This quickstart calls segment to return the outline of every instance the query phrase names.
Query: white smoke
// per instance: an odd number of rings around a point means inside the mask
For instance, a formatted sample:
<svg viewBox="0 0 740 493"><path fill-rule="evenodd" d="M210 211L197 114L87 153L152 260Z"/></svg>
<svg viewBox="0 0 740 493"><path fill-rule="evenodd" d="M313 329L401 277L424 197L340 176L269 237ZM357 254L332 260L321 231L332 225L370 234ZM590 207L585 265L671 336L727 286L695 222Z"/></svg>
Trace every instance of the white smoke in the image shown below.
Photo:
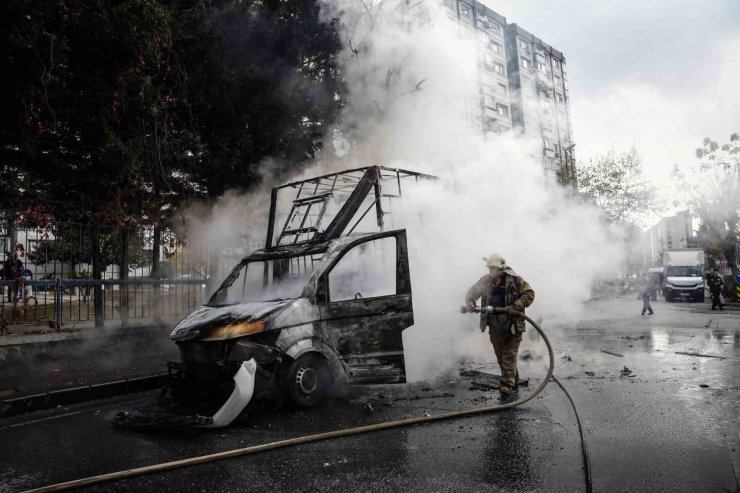
<svg viewBox="0 0 740 493"><path fill-rule="evenodd" d="M462 34L459 25L447 19L436 1L407 11L402 3L365 4L358 0L327 0L327 12L352 20L346 27L345 72L351 100L342 122L354 147L349 159L354 165L382 164L438 175L444 180L403 192L402 223L408 230L415 317L415 325L403 334L410 380L432 377L454 366L466 354L493 354L486 336L477 333L478 317L458 313L466 289L486 272L482 257L498 251L533 287L537 295L530 313L547 321L576 319L595 279L616 274L623 255L619 232L606 229L597 210L571 199L543 169L538 144L510 135L487 139L469 123L478 104L478 55L473 37Z"/></svg>
<svg viewBox="0 0 740 493"><path fill-rule="evenodd" d="M402 206L394 211L393 226L401 224L408 229L410 263L414 300L415 325L403 333L409 380L429 379L447 372L465 357L494 358L487 336L479 334L477 317L458 313L467 288L486 272L482 258L498 251L533 287L537 296L529 313L547 323L576 319L595 279L617 274L623 255L619 231L605 228L598 211L571 198L542 167L539 144L511 134L486 138L469 121L479 106L476 40L461 34L460 26L446 18L437 2L431 2L422 9L407 9L403 1L366 2L362 0L324 0L325 18L340 17L346 47L340 57L350 98L329 147L340 152L322 158L302 173L302 178L366 165L385 165L437 175L443 179L404 190ZM205 218L200 225L213 239L236 224L265 225L266 207L245 206L242 199L231 212L200 215ZM268 204L269 193L257 194L257 203ZM266 187L280 184L265 180Z"/></svg>

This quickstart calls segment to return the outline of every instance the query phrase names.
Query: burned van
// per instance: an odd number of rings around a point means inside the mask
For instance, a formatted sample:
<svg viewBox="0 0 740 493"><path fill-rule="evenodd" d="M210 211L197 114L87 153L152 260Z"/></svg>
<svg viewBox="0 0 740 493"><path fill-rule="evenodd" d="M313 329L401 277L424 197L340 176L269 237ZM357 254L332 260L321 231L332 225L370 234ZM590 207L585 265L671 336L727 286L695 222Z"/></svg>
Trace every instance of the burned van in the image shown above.
<svg viewBox="0 0 740 493"><path fill-rule="evenodd" d="M227 402L207 421L209 426L223 426L235 419L251 400L281 396L300 407L316 405L333 385L405 382L405 372L402 331L414 323L406 233L404 229L384 231L383 200L400 196L402 179L431 177L394 169L371 167L285 185L298 190L282 231L272 246L278 194L273 190L266 248L252 253L236 265L207 303L176 325L171 336L180 349L180 362L170 363L175 394L223 394ZM391 176L397 189L397 196L382 192L383 179ZM371 222L376 232L354 233L356 229L369 229L363 223L372 209L377 210Z"/></svg>

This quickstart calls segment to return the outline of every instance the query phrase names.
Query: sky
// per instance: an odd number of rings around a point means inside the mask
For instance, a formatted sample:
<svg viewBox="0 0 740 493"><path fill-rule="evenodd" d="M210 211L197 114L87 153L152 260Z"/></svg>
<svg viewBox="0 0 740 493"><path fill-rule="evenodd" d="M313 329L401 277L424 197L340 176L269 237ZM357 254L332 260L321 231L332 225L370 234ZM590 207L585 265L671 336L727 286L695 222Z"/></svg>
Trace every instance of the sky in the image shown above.
<svg viewBox="0 0 740 493"><path fill-rule="evenodd" d="M658 185L670 188L669 177L674 164L685 166L695 163L694 152L706 135L725 143L732 132L740 132L740 0L651 0L642 2L621 0L483 0L486 5L562 52L566 57L577 160L613 148L621 150L635 146L645 159L647 176Z"/></svg>

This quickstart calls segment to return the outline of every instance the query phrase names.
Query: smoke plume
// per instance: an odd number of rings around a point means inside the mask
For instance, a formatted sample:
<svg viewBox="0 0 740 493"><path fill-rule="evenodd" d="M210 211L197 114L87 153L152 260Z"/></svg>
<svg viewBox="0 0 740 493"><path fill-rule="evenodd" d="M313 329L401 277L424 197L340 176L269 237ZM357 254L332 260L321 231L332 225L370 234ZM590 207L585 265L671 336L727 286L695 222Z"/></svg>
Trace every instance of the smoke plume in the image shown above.
<svg viewBox="0 0 740 493"><path fill-rule="evenodd" d="M405 190L401 207L394 211L393 226L407 228L414 300L415 325L403 333L409 380L429 379L454 369L461 358L494 359L487 335L479 334L477 317L458 313L467 288L487 272L482 257L498 252L533 286L537 298L528 313L545 321L545 325L576 319L595 279L616 275L624 253L620 231L606 227L597 209L580 202L556 183L553 175L542 168L540 143L512 133L492 137L484 135L471 124L471 116L479 105L476 40L447 18L436 1L412 8L395 0L371 3L361 0L324 0L323 12L326 19L340 18L343 30L342 69L349 93L348 104L322 158L295 179L369 165L384 165L437 175L443 179ZM245 213L217 212L192 229L196 235L205 230L212 239L227 227L214 219L220 215L244 226L265 221L266 207L247 207ZM252 196L232 204L244 210L245 203L255 203ZM268 204L269 194L257 194L259 204ZM278 185L265 179L265 187Z"/></svg>
<svg viewBox="0 0 740 493"><path fill-rule="evenodd" d="M606 229L597 210L576 200L554 182L554 177L542 168L539 144L511 134L486 138L469 123L478 101L476 40L446 18L436 1L408 11L402 3L365 4L355 0L327 0L327 15L340 15L347 30L344 64L350 98L341 126L354 148L347 159L354 165L383 164L438 175L443 179L404 192L401 222L409 232L411 269L416 323L403 336L410 379L428 378L452 368L462 356L492 353L486 336L477 333L478 318L459 314L465 290L487 271L481 258L495 252L501 253L512 267L532 285L537 295L530 313L548 322L576 320L594 279L616 274L623 254L619 231Z"/></svg>

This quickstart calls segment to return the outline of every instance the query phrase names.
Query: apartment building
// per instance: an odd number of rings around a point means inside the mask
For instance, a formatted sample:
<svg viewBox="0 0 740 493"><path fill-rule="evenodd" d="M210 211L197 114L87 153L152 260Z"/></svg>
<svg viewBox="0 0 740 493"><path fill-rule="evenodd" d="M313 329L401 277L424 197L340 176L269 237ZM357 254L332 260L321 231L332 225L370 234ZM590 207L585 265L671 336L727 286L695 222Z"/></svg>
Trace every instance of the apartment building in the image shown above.
<svg viewBox="0 0 740 493"><path fill-rule="evenodd" d="M459 22L462 31L476 37L479 63L479 102L470 108L470 120L486 134L513 131L539 140L541 144L543 165L551 171L560 172L566 181L574 179L575 167L568 85L565 57L562 53L516 24L509 24L505 17L479 2L472 0L442 0L447 17Z"/></svg>

